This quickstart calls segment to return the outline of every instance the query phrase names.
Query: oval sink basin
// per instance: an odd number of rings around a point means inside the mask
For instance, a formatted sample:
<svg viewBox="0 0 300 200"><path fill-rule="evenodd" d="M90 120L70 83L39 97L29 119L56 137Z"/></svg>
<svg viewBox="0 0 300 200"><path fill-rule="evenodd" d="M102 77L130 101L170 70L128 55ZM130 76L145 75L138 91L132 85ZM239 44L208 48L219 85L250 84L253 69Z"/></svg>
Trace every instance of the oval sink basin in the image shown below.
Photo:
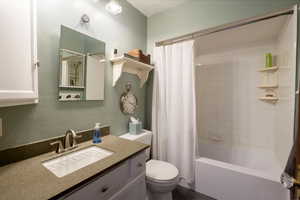
<svg viewBox="0 0 300 200"><path fill-rule="evenodd" d="M96 146L93 146L83 149L64 155L60 156L60 157L42 162L42 165L58 177L62 177L89 165L96 162L101 160L113 154L113 152L106 150Z"/></svg>

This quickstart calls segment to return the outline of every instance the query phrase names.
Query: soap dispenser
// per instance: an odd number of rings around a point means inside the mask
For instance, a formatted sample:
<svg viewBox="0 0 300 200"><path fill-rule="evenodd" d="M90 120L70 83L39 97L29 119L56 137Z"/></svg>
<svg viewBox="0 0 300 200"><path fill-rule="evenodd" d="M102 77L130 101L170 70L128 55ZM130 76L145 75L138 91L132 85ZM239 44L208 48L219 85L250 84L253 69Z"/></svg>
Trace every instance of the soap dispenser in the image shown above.
<svg viewBox="0 0 300 200"><path fill-rule="evenodd" d="M101 143L102 142L101 138L100 123L96 123L95 126L93 136L93 143Z"/></svg>

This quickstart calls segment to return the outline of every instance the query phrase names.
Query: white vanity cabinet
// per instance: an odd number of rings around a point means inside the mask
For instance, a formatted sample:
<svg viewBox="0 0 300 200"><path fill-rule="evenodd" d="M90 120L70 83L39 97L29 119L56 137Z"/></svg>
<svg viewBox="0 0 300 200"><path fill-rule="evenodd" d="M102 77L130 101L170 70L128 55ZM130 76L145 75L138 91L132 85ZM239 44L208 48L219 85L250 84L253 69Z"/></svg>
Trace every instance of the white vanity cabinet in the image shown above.
<svg viewBox="0 0 300 200"><path fill-rule="evenodd" d="M129 161L129 168L130 170L129 175L130 173L129 183L110 199L111 200L144 200L146 196L146 192L145 171L145 166L146 156L145 152L144 152L137 155L131 159Z"/></svg>
<svg viewBox="0 0 300 200"><path fill-rule="evenodd" d="M145 167L146 156L145 151L143 151L114 167L104 174L85 184L76 189L70 193L59 199L70 200L81 200L85 199L92 200L144 200L146 196Z"/></svg>
<svg viewBox="0 0 300 200"><path fill-rule="evenodd" d="M37 62L36 37L35 0L0 0L0 7L1 19L0 23L1 27L0 32L0 101L0 107L25 104L38 103L38 77Z"/></svg>
<svg viewBox="0 0 300 200"><path fill-rule="evenodd" d="M142 200L146 199L146 190L145 175L143 174L138 177L130 184L129 184L116 194L110 199L108 200Z"/></svg>

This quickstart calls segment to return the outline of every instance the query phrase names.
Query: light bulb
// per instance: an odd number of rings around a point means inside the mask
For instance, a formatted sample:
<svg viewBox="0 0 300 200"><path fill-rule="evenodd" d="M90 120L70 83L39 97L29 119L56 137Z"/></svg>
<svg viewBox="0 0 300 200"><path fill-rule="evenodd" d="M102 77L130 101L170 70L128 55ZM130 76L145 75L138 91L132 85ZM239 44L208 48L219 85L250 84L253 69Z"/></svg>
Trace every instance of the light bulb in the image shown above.
<svg viewBox="0 0 300 200"><path fill-rule="evenodd" d="M109 12L114 15L120 14L122 12L122 8L118 1L116 0L110 0L110 2L106 4L105 9Z"/></svg>

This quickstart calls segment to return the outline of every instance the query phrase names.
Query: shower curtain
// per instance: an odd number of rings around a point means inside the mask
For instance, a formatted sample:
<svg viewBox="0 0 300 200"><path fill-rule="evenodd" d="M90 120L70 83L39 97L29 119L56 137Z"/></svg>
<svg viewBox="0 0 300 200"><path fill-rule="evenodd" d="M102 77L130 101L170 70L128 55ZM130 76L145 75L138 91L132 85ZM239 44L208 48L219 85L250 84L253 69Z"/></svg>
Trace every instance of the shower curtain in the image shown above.
<svg viewBox="0 0 300 200"><path fill-rule="evenodd" d="M194 41L188 41L167 46L157 47L154 50L154 60L155 64L153 93L152 116L153 145L152 152L152 158L169 162L173 164L178 168L180 176L180 184L189 187L193 187L194 183L194 170L196 131L196 110L195 103L194 68L194 48L193 50Z"/></svg>

